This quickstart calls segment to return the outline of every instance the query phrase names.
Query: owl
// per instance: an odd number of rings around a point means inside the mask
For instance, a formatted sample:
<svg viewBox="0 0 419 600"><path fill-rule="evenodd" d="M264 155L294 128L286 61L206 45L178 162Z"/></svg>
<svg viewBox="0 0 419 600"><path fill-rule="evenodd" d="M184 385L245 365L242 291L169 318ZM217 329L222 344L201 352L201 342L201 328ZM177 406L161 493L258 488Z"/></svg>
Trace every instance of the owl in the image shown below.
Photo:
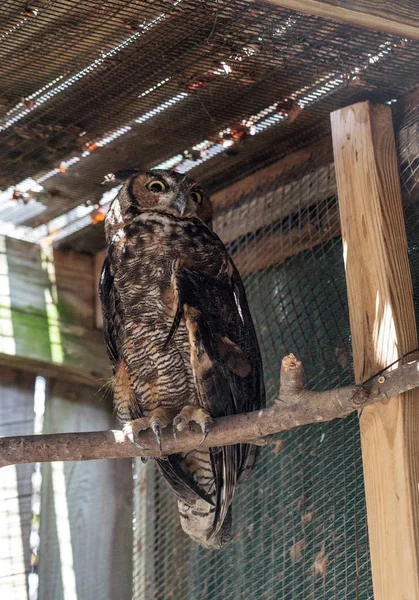
<svg viewBox="0 0 419 600"><path fill-rule="evenodd" d="M175 432L189 428L193 422L201 428L204 441L216 417L258 410L266 404L261 357L254 327L240 276L222 241L212 230L212 210L210 202L198 184L185 176L171 171L124 172L125 182L109 209L104 225L108 249L100 280L100 294L103 312L105 342L113 368L112 384L115 409L127 435L135 442L135 433L149 428L153 431L161 448L161 430L171 426ZM237 484L247 477L254 465L257 453L256 445L238 444L209 449L201 448L156 459L159 469L177 497L181 526L190 537L207 548L219 548L229 539L231 528L231 507Z"/></svg>

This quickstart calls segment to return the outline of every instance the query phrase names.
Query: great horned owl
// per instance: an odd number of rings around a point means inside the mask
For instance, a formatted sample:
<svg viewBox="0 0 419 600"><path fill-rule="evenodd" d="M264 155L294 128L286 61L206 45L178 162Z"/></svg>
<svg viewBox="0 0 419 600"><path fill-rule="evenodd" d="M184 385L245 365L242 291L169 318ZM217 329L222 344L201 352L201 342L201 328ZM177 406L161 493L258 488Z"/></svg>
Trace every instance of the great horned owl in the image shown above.
<svg viewBox="0 0 419 600"><path fill-rule="evenodd" d="M266 404L260 351L241 279L223 243L211 229L211 203L196 182L175 172L155 170L146 172L135 171L128 177L109 210L105 224L108 254L103 266L100 289L108 354L113 365L113 392L116 411L128 434L151 427L161 445L161 429L170 425L182 430L193 421L200 425L205 439L214 417L258 410ZM157 459L159 469L177 496L181 525L186 533L205 547L219 547L228 539L231 528L231 506L237 483L252 470L257 450L254 445L240 444L207 450L201 449Z"/></svg>

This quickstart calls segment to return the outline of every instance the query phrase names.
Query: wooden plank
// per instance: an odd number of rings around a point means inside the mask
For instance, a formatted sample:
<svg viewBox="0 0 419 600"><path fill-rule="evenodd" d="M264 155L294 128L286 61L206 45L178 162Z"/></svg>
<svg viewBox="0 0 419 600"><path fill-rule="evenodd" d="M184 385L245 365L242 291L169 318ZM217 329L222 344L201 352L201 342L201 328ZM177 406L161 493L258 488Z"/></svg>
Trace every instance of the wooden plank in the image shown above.
<svg viewBox="0 0 419 600"><path fill-rule="evenodd" d="M96 386L102 385L110 373L109 366L101 333L93 330L95 303L92 257L50 252L46 256L39 246L16 240L9 239L1 245L0 252L2 287L0 294L0 359L6 364L40 374L56 375L68 380L77 381Z"/></svg>
<svg viewBox="0 0 419 600"><path fill-rule="evenodd" d="M94 328L95 305L94 280L94 259L90 255L65 252L54 250L53 256L57 293L57 306L61 319L75 323L86 328Z"/></svg>
<svg viewBox="0 0 419 600"><path fill-rule="evenodd" d="M273 265L277 265L289 258L328 241L334 237L340 236L340 220L337 206L332 206L325 215L324 224L320 227L308 222L302 223L286 232L267 233L257 238L244 243L237 251L232 253L232 257L242 277L247 276L259 270L263 270Z"/></svg>
<svg viewBox="0 0 419 600"><path fill-rule="evenodd" d="M418 347L411 282L391 113L390 107L366 102L344 108L332 114L332 132L339 197L356 380L362 381L393 361L401 354ZM360 419L369 535L375 600L419 600L419 501L417 484L419 477L419 389L363 410Z"/></svg>
<svg viewBox="0 0 419 600"><path fill-rule="evenodd" d="M219 212L235 205L250 191L280 179L290 178L296 179L300 178L305 169L313 170L318 167L326 165L333 160L332 138L328 137L317 143L293 153L289 154L280 160L269 166L259 170L248 176L212 195L211 200L216 217Z"/></svg>
<svg viewBox="0 0 419 600"><path fill-rule="evenodd" d="M267 0L278 7L292 9L306 14L339 21L354 26L377 30L405 38L419 39L419 16L417 3L413 0L402 0L396 4L388 0L381 0L377 2L373 0L353 0L349 3L337 2L333 0Z"/></svg>
<svg viewBox="0 0 419 600"><path fill-rule="evenodd" d="M50 291L53 301L56 306L59 320L69 324L89 328L93 328L94 298L93 257L80 254L56 251L50 248L43 251L40 246L7 237L6 247L8 274L10 286L11 305L22 312L47 317L47 306L46 291Z"/></svg>
<svg viewBox="0 0 419 600"><path fill-rule="evenodd" d="M77 358L79 365L74 366L68 362L61 364L53 364L48 358L40 359L36 352L21 355L0 353L0 364L8 368L13 368L37 375L59 378L64 381L79 383L92 387L96 389L103 386L111 376L111 371L103 346L102 335L96 335L96 332L89 332L90 335L94 334L96 340L90 340L88 347L79 342L78 338L74 338L72 345L72 351Z"/></svg>
<svg viewBox="0 0 419 600"><path fill-rule="evenodd" d="M39 600L64 600L71 597L86 600L130 600L132 584L132 463L130 459L120 459L71 463L47 463L42 466L43 479L41 505L40 558L40 581ZM90 388L56 381L51 383L46 405L44 433L111 429L116 424L111 410L101 400L100 395L93 395Z"/></svg>
<svg viewBox="0 0 419 600"><path fill-rule="evenodd" d="M298 213L335 195L336 191L336 183L333 163L319 168L299 178L282 185L278 184L261 190L248 187L247 194L237 205L225 210L214 218L214 229L225 244L240 237L285 218L290 215Z"/></svg>
<svg viewBox="0 0 419 600"><path fill-rule="evenodd" d="M31 500L32 487L31 480L34 468L33 463L7 467L0 470L0 598L11 600L22 600L27 597L27 577L30 571L30 548L29 541L32 517ZM2 367L0 371L0 436L11 435L34 434L34 390L35 376L15 370Z"/></svg>

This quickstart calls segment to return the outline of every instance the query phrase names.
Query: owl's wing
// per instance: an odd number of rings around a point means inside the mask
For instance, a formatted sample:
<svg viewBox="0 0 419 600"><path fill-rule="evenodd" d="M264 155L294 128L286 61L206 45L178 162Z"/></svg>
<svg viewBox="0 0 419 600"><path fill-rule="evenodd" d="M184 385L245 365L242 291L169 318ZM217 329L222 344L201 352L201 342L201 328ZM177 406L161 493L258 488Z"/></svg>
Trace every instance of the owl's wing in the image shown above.
<svg viewBox="0 0 419 600"><path fill-rule="evenodd" d="M102 308L104 337L108 356L114 369L118 364L122 355L122 336L123 330L122 313L119 309L119 299L114 284L114 277L112 273L108 255L104 261L101 273L99 285L99 292Z"/></svg>
<svg viewBox="0 0 419 600"><path fill-rule="evenodd" d="M174 284L178 299L178 307L167 342L169 344L183 316L188 331L191 351L191 361L200 403L213 417L236 414L260 409L266 404L261 356L242 282L236 269L226 253L225 269L215 277L200 272L182 268L177 272ZM249 453L249 445L239 444L223 447L211 457L217 492L213 535L217 534L228 513L240 475L246 470L248 463L254 461L254 456Z"/></svg>

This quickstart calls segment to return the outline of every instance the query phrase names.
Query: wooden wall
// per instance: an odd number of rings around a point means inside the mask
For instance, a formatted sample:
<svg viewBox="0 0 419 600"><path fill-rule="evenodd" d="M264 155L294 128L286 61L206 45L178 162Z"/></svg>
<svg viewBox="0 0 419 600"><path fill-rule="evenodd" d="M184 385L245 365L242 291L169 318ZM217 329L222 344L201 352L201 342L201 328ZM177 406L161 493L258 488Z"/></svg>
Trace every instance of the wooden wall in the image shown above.
<svg viewBox="0 0 419 600"><path fill-rule="evenodd" d="M131 459L57 463L47 463L42 466L43 481L41 505L40 590L39 600L64 600L68 597L63 591L74 590L78 600L127 600L131 599L132 573L132 468ZM66 382L52 381L49 387L44 426L45 433L103 430L115 427L114 419L100 393L92 394L91 388Z"/></svg>
<svg viewBox="0 0 419 600"><path fill-rule="evenodd" d="M44 375L47 380L44 432L90 431L116 428L110 397L105 393L110 371L101 331L96 326L97 299L94 257L60 252L15 240L0 238L0 435L29 434L34 432L34 391L36 375ZM130 600L132 583L132 460L42 464L39 569L39 600ZM33 464L0 469L0 599L23 600L28 599L27 582L31 561L29 541L32 515L31 503Z"/></svg>
<svg viewBox="0 0 419 600"><path fill-rule="evenodd" d="M96 296L93 257L79 254L63 253L49 248L42 250L39 246L16 240L3 238L0 256L2 263L2 277L8 292L0 291L0 305L2 320L12 331L12 345L3 346L0 352L0 361L13 367L32 369L34 373L69 379L95 386L110 373L101 332L95 326L95 302ZM9 318L10 325L4 321L6 314ZM2 331L0 327L0 342L2 337Z"/></svg>

